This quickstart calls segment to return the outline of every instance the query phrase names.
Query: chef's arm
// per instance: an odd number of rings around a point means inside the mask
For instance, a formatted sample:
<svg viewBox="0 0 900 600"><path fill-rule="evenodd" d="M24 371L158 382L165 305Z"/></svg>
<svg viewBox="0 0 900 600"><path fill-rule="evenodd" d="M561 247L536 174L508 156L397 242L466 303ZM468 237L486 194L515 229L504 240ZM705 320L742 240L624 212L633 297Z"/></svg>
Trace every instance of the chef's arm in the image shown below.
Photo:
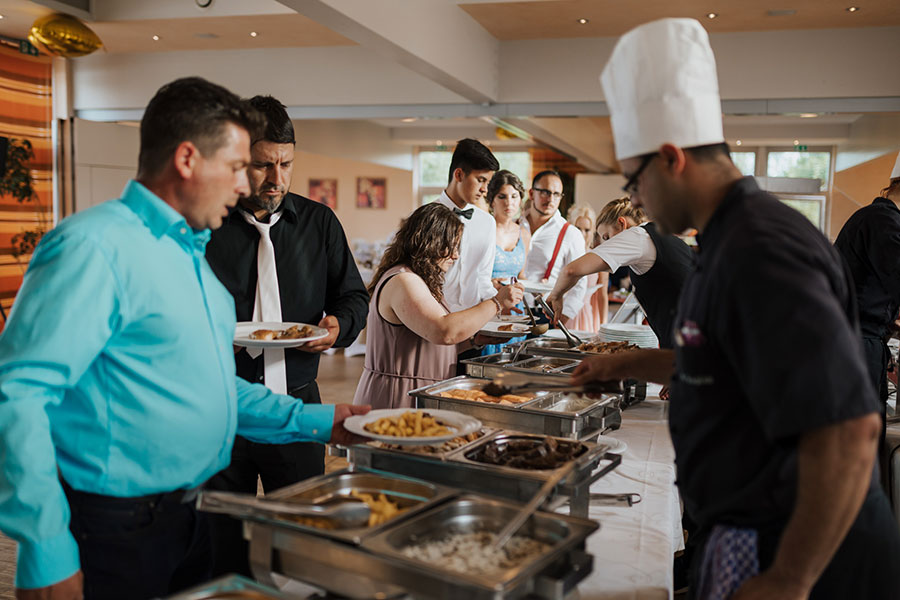
<svg viewBox="0 0 900 600"><path fill-rule="evenodd" d="M784 531L772 566L758 577L748 581L734 599L757 597L755 588L759 588L761 598L764 590L791 588L804 598L828 565L858 514L869 488L880 432L880 418L875 412L864 416L814 430L802 436L799 441L797 498L792 515Z"/></svg>
<svg viewBox="0 0 900 600"><path fill-rule="evenodd" d="M579 385L594 381L604 381L628 379L658 383L664 385L669 385L675 369L675 360L674 351L661 349L638 349L613 354L596 356L585 359L576 369L573 374L573 384Z"/></svg>

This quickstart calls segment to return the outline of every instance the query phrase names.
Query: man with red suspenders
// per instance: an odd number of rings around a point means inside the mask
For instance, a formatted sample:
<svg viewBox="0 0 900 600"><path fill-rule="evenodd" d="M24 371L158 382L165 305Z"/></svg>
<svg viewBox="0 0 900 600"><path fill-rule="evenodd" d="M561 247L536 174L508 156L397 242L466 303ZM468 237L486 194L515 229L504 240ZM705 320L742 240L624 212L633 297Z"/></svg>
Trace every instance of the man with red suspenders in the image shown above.
<svg viewBox="0 0 900 600"><path fill-rule="evenodd" d="M563 184L560 176L556 171L546 170L535 175L530 192L531 206L526 215L525 224L530 230L532 237L531 245L525 267L525 277L530 282L546 281L552 288L564 266L584 255L585 251L584 238L576 228L570 226L557 210L563 197ZM579 313L584 303L586 288L586 278L582 278L575 286L564 295L561 319L564 324Z"/></svg>

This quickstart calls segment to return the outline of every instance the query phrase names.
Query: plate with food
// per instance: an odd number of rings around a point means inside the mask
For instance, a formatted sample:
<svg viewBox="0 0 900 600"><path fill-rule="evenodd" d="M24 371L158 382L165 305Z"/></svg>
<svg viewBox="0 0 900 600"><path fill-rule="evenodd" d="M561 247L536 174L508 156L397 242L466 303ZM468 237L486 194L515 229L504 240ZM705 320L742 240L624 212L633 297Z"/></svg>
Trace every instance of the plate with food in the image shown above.
<svg viewBox="0 0 900 600"><path fill-rule="evenodd" d="M501 324L510 323L530 323L530 320L528 316L523 314L501 314L492 319L489 323L497 323Z"/></svg>
<svg viewBox="0 0 900 600"><path fill-rule="evenodd" d="M433 409L423 410L401 409L380 409L371 411L365 415L355 415L347 418L344 422L344 428L354 434L388 443L402 445L418 445L439 443L462 436L466 436L481 429L482 423L473 417L448 410Z"/></svg>
<svg viewBox="0 0 900 600"><path fill-rule="evenodd" d="M524 291L528 293L546 295L552 292L554 286L553 282L537 280L538 281L530 280L520 280L517 281L524 287Z"/></svg>
<svg viewBox="0 0 900 600"><path fill-rule="evenodd" d="M302 323L284 322L239 322L236 326L233 344L238 346L250 348L287 348L296 347L308 342L327 337L328 333L326 329Z"/></svg>
<svg viewBox="0 0 900 600"><path fill-rule="evenodd" d="M532 330L529 324L509 322L500 322L492 320L485 324L478 332L491 337L508 338L519 337L527 334Z"/></svg>

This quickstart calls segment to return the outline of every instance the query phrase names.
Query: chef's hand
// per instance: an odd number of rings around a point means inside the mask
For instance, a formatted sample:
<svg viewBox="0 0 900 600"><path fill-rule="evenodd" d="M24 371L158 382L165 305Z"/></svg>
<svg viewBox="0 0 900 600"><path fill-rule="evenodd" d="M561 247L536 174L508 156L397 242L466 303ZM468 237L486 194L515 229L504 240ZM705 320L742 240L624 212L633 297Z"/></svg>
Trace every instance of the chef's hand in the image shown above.
<svg viewBox="0 0 900 600"><path fill-rule="evenodd" d="M731 600L808 600L810 590L794 579L781 576L770 570L762 573L745 581L735 594L731 598Z"/></svg>
<svg viewBox="0 0 900 600"><path fill-rule="evenodd" d="M553 312L552 314L547 314L547 316L550 321L551 326L556 327L560 316L563 316L562 312L563 310L563 301L562 297L552 293L544 299Z"/></svg>
<svg viewBox="0 0 900 600"><path fill-rule="evenodd" d="M524 292L524 287L519 283L515 283L510 285L501 287L497 293L496 297L502 308L507 313L513 309L515 305L522 301Z"/></svg>
<svg viewBox="0 0 900 600"><path fill-rule="evenodd" d="M662 386L660 390L659 395L660 400L667 401L669 400L670 396L670 390L669 386Z"/></svg>
<svg viewBox="0 0 900 600"><path fill-rule="evenodd" d="M590 357L583 360L574 371L572 377L572 385L581 385L595 381L599 382L606 381L620 380L625 378L620 358L623 353Z"/></svg>
<svg viewBox="0 0 900 600"><path fill-rule="evenodd" d="M336 404L335 409L332 431L332 435L329 441L332 444L349 445L366 442L367 438L352 433L345 429L343 425L344 420L350 416L367 414L371 410L371 406L354 405L346 404Z"/></svg>
<svg viewBox="0 0 900 600"><path fill-rule="evenodd" d="M299 347L300 350L311 353L319 353L331 348L338 338L340 331L340 326L337 318L331 315L327 315L319 322L318 327L324 328L328 330L328 335L324 338L308 342Z"/></svg>
<svg viewBox="0 0 900 600"><path fill-rule="evenodd" d="M27 589L16 589L15 596L17 600L83 600L83 576L80 570L72 576L53 585L41 588Z"/></svg>

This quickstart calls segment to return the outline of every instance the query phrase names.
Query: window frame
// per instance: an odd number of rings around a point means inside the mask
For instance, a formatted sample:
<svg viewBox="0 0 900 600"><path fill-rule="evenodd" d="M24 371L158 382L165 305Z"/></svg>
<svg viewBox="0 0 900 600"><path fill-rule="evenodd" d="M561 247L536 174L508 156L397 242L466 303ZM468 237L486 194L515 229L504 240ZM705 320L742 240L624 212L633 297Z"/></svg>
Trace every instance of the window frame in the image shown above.
<svg viewBox="0 0 900 600"><path fill-rule="evenodd" d="M413 154L413 195L416 200L416 207L422 206L424 197L428 195L436 194L439 195L446 189L447 185L435 186L424 186L420 184L421 176L420 154L423 152L438 152L445 151L452 154L452 147L448 146L443 149L439 146L427 145L422 146L415 146ZM530 147L525 145L507 146L491 147L491 152L500 153L521 152L529 155L529 163L531 163L530 158ZM530 179L522 182L527 192L530 187ZM529 164L529 171L533 169L533 164ZM533 174L529 172L529 176Z"/></svg>

